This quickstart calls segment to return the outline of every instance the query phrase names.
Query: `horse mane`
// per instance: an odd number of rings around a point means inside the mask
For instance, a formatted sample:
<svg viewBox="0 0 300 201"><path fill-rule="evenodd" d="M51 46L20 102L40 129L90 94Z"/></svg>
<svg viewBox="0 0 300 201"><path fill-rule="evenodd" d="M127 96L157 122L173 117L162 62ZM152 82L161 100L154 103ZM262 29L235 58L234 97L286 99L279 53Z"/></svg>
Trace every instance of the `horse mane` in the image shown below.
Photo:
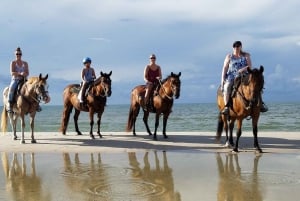
<svg viewBox="0 0 300 201"><path fill-rule="evenodd" d="M39 77L30 77L27 81L27 83L32 84L38 80L39 80Z"/></svg>

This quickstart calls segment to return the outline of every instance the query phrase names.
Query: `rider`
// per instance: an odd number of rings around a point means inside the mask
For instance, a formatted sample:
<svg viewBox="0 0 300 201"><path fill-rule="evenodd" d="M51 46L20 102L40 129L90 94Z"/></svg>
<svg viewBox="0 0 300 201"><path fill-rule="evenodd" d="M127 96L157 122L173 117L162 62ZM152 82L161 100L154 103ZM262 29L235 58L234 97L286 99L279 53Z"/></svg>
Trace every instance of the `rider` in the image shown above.
<svg viewBox="0 0 300 201"><path fill-rule="evenodd" d="M149 58L150 59L150 63L147 65L146 66L144 70L144 79L146 83L146 86L145 99L143 103L143 108L146 108L149 103L150 94L153 93L153 87L157 85L158 82L162 77L161 67L154 62L156 62L156 58L155 54L151 54Z"/></svg>
<svg viewBox="0 0 300 201"><path fill-rule="evenodd" d="M12 107L14 100L14 96L17 88L20 83L24 83L26 81L27 77L29 74L29 69L28 64L27 62L22 60L21 58L22 54L21 48L19 46L15 51L15 53L16 59L11 62L10 67L11 78L11 82L9 87L8 98L9 103L8 112L12 112Z"/></svg>
<svg viewBox="0 0 300 201"><path fill-rule="evenodd" d="M223 96L225 105L224 110L223 108L222 113L227 115L229 112L229 100L231 92L235 78L239 77L241 73L247 73L247 67L251 68L252 65L250 55L249 53L242 51L242 45L241 41L235 41L233 44L233 53L227 54L225 58L222 72L221 83L221 88L223 92ZM261 112L265 112L268 110L262 101L262 103Z"/></svg>
<svg viewBox="0 0 300 201"><path fill-rule="evenodd" d="M89 86L96 78L96 77L95 73L94 68L91 67L91 64L92 60L88 57L87 57L83 59L83 61L84 67L81 72L81 78L83 83L82 86L81 90L80 103L83 104L86 102L86 91Z"/></svg>

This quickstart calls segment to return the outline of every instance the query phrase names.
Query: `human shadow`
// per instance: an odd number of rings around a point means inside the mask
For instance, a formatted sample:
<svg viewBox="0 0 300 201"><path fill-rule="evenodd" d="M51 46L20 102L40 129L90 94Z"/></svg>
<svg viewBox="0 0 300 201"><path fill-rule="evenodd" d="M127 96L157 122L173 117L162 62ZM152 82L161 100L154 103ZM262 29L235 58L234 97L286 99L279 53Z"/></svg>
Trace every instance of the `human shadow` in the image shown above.
<svg viewBox="0 0 300 201"><path fill-rule="evenodd" d="M34 153L30 153L30 170L31 171L27 172L26 155L25 153L18 154L13 152L11 163L9 160L7 153L2 153L2 163L5 176L6 180L6 189L11 195L14 200L24 200L31 201L39 200L48 201L52 200L49 192L45 191L42 187L42 181L40 177L36 173L35 157ZM18 155L21 155L21 164L19 159Z"/></svg>
<svg viewBox="0 0 300 201"><path fill-rule="evenodd" d="M258 171L258 165L261 155L257 155L254 157L253 164L252 172L245 175L242 174L242 170L239 163L238 154L225 154L225 158L223 161L221 154L217 152L216 157L219 176L219 180L217 198L218 201L230 200L247 201L263 201L263 190L262 186L260 182Z"/></svg>

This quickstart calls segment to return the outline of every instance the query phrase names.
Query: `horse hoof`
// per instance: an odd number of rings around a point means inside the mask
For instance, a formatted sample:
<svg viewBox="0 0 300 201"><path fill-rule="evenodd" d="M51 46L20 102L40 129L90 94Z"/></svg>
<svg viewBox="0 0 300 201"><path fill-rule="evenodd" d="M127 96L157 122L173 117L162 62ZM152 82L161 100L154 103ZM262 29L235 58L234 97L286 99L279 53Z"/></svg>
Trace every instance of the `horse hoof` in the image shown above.
<svg viewBox="0 0 300 201"><path fill-rule="evenodd" d="M36 143L36 140L34 139L35 140L31 140L31 143Z"/></svg>
<svg viewBox="0 0 300 201"><path fill-rule="evenodd" d="M16 135L13 139L13 140L17 140L18 139Z"/></svg>
<svg viewBox="0 0 300 201"><path fill-rule="evenodd" d="M95 139L94 135L90 135L91 139Z"/></svg>
<svg viewBox="0 0 300 201"><path fill-rule="evenodd" d="M232 151L232 153L238 153L239 152L237 148L234 148Z"/></svg>
<svg viewBox="0 0 300 201"><path fill-rule="evenodd" d="M82 135L82 133L81 132L77 132L77 135Z"/></svg>
<svg viewBox="0 0 300 201"><path fill-rule="evenodd" d="M25 140L21 140L20 144L25 144Z"/></svg>
<svg viewBox="0 0 300 201"><path fill-rule="evenodd" d="M166 135L164 135L164 138L167 139L169 137Z"/></svg>
<svg viewBox="0 0 300 201"><path fill-rule="evenodd" d="M153 137L153 140L157 141L157 137Z"/></svg>

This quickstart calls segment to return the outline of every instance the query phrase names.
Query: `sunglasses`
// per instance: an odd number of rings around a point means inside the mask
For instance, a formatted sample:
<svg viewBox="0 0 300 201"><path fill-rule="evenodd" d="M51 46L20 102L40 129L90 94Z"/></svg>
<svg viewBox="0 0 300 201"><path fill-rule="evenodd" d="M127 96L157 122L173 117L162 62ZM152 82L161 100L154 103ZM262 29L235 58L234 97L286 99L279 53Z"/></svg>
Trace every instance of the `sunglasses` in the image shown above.
<svg viewBox="0 0 300 201"><path fill-rule="evenodd" d="M23 55L20 53L16 53L16 55Z"/></svg>
<svg viewBox="0 0 300 201"><path fill-rule="evenodd" d="M157 58L153 57L151 58L149 58L155 60Z"/></svg>

